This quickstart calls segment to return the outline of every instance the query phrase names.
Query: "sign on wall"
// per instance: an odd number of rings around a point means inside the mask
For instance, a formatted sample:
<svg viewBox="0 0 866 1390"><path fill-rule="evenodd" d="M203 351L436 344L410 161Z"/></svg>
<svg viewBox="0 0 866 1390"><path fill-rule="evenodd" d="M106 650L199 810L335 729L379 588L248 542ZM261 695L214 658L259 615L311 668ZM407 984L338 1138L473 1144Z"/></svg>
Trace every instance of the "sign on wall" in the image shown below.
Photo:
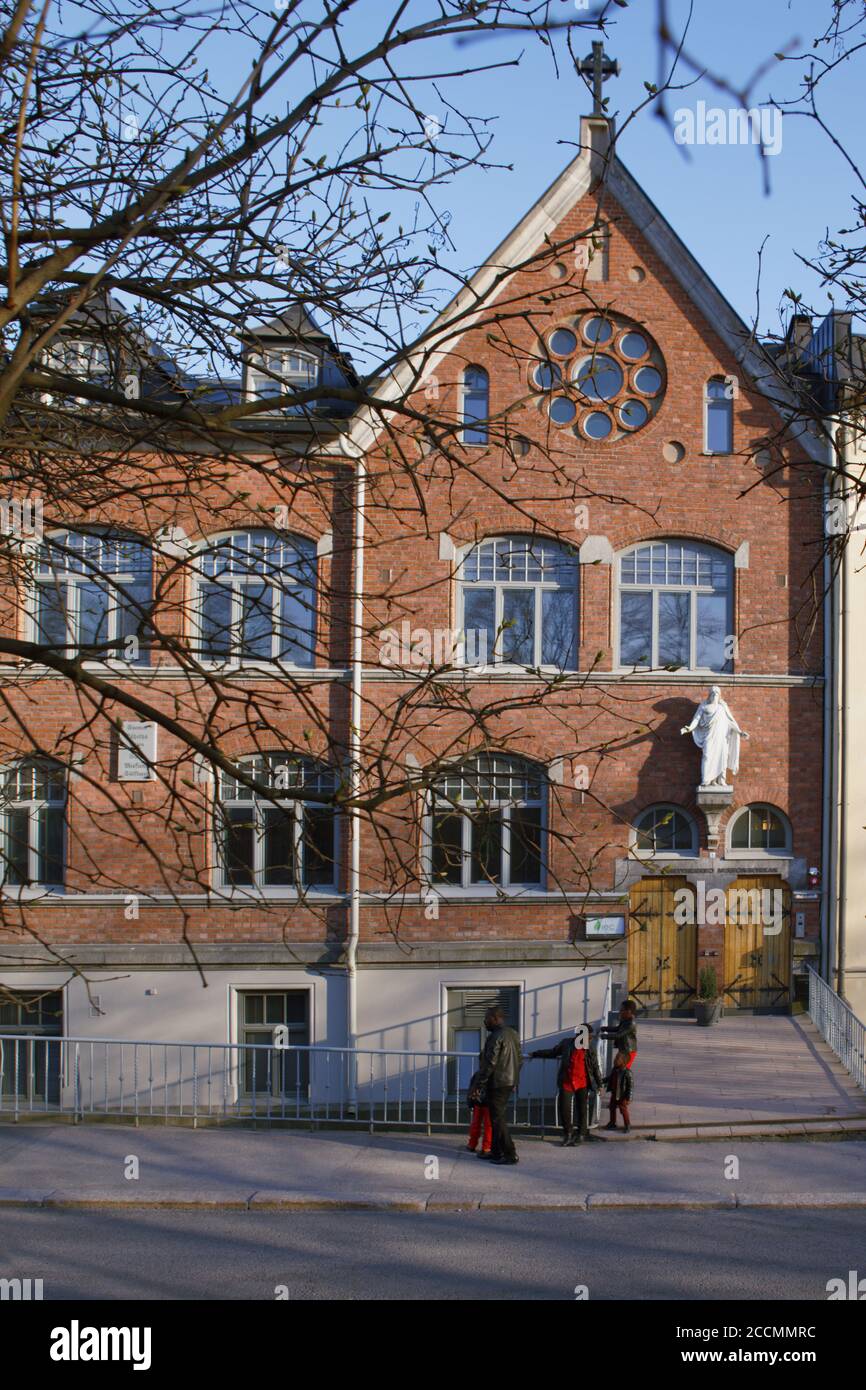
<svg viewBox="0 0 866 1390"><path fill-rule="evenodd" d="M585 921L585 933L587 938L596 937L602 937L621 936L625 935L626 925L626 920L623 914L595 917L587 917Z"/></svg>
<svg viewBox="0 0 866 1390"><path fill-rule="evenodd" d="M118 780L127 781L148 781L153 779L155 775L152 765L156 761L157 747L157 727L154 722L140 721L123 721L120 726L118 742Z"/></svg>

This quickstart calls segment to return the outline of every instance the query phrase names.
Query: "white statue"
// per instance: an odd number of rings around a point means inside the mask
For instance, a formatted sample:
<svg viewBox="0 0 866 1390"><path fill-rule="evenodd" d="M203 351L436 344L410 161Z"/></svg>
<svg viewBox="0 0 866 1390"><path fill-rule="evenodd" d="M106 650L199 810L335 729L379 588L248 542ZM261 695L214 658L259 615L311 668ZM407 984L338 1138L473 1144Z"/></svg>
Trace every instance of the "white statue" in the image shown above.
<svg viewBox="0 0 866 1390"><path fill-rule="evenodd" d="M702 750L700 786L705 787L726 786L726 771L728 767L735 775L739 769L739 756L740 738L748 739L749 735L740 729L728 705L721 697L719 686L712 686L706 699L697 706L692 722L680 730L681 734L693 733L694 743Z"/></svg>

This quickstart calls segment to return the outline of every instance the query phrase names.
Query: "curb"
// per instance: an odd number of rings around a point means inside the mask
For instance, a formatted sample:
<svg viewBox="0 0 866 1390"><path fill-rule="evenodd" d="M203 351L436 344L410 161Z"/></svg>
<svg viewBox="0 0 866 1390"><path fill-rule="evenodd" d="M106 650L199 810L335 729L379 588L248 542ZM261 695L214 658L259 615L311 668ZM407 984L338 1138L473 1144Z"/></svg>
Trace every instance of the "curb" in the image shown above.
<svg viewBox="0 0 866 1390"><path fill-rule="evenodd" d="M40 1191L0 1188L0 1207L55 1210L117 1210L286 1211L458 1212L476 1210L506 1212L572 1211L587 1213L615 1210L661 1210L866 1209L866 1192L844 1193L825 1192L748 1194L710 1192L684 1193L593 1193L585 1194L537 1193L524 1197L493 1194L418 1197L409 1193L397 1193L390 1197L376 1195L348 1197L336 1193L261 1191L245 1196L214 1196L177 1192L149 1196L138 1194L109 1194L99 1191Z"/></svg>
<svg viewBox="0 0 866 1390"><path fill-rule="evenodd" d="M841 1140L861 1136L866 1138L866 1119L849 1119L834 1120L793 1120L785 1122L762 1122L709 1125L633 1128L630 1135L622 1135L612 1142L632 1142L640 1140L659 1142L703 1142L728 1139L763 1139L774 1140L790 1138L833 1137Z"/></svg>

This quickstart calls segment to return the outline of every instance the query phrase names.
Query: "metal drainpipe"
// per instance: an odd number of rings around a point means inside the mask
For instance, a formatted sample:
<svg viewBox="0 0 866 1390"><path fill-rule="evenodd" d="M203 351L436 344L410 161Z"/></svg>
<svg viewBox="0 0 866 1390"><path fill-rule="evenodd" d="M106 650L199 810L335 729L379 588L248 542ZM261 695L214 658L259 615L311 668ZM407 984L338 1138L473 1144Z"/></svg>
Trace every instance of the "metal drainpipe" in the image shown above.
<svg viewBox="0 0 866 1390"><path fill-rule="evenodd" d="M840 731L839 774L839 796L840 810L838 830L839 874L837 894L838 908L836 930L836 991L847 1001L846 984L847 850L849 833L848 778L848 722L851 710L849 624L850 589L848 563L848 550L851 540L850 535L846 541L843 562L840 566L840 627L839 644L840 648L841 696L838 724ZM846 517L848 511L846 498Z"/></svg>
<svg viewBox="0 0 866 1390"><path fill-rule="evenodd" d="M837 906L836 893L838 846L838 814L837 741L836 737L838 701L837 622L836 615L837 581L833 574L832 560L828 549L824 558L824 699L823 762L822 895L821 907L822 929L821 974L834 987L834 966ZM828 470L824 480L824 518L828 517L835 470L834 430L831 425L828 446Z"/></svg>
<svg viewBox="0 0 866 1390"><path fill-rule="evenodd" d="M361 790L363 644L363 606L366 467L363 455L356 460L355 506L353 550L350 725L349 733L350 794L352 802L349 813L350 839L349 884L350 912L346 953L347 1011L346 1020L347 1048L354 1049L357 1041L357 953L360 930L360 848L361 818L357 803ZM349 1106L353 1114L357 1108L357 1074L356 1057L349 1055Z"/></svg>

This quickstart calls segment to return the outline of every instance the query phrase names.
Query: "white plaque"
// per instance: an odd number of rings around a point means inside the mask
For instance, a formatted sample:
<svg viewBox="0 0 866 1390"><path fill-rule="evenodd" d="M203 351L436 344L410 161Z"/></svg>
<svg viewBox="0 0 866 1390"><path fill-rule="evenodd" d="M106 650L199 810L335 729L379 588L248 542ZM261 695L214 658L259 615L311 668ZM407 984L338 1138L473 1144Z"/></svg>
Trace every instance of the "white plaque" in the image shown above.
<svg viewBox="0 0 866 1390"><path fill-rule="evenodd" d="M620 936L625 934L625 915L608 915L607 916L587 917L585 923L585 931L586 937L601 937Z"/></svg>
<svg viewBox="0 0 866 1390"><path fill-rule="evenodd" d="M136 721L124 721L121 725L118 743L118 779L125 781L151 781L155 775L152 765L156 761L157 727L154 722Z"/></svg>

